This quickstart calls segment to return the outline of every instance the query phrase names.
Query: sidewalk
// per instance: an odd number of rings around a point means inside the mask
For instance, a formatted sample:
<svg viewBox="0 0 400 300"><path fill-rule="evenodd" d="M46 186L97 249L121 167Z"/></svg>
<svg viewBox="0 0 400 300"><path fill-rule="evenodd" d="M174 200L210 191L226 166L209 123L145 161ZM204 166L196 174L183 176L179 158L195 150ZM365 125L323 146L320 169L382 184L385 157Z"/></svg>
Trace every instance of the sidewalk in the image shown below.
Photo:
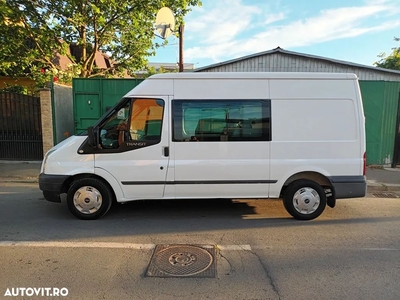
<svg viewBox="0 0 400 300"><path fill-rule="evenodd" d="M4 161L3 161L0 161L0 182L9 182L32 183L38 183L38 179L40 172L41 165L41 161L29 162Z"/></svg>
<svg viewBox="0 0 400 300"><path fill-rule="evenodd" d="M0 182L10 182L33 183L37 183L40 172L41 162L24 162L4 161L0 161ZM376 192L395 192L400 193L400 168L367 168L367 177L368 191L369 193Z"/></svg>
<svg viewBox="0 0 400 300"><path fill-rule="evenodd" d="M367 175L368 192L400 192L400 168L367 168L366 176Z"/></svg>

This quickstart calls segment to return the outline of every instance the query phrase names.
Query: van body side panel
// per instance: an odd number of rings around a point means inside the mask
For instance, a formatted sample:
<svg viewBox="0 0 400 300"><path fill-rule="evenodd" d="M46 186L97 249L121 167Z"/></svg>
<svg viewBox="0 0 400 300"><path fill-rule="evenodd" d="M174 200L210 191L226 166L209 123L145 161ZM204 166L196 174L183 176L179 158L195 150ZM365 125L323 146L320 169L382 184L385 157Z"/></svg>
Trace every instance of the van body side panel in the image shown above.
<svg viewBox="0 0 400 300"><path fill-rule="evenodd" d="M269 99L268 81L265 79L210 79L195 80L183 79L181 80L174 80L174 99L253 99Z"/></svg>
<svg viewBox="0 0 400 300"><path fill-rule="evenodd" d="M115 196L118 202L123 202L127 200L124 196L121 184L120 183L113 175L106 170L101 168L95 168L95 174L100 177L107 181L113 190L115 194Z"/></svg>
<svg viewBox="0 0 400 300"><path fill-rule="evenodd" d="M150 78L145 80L138 85L133 89L127 93L124 97L131 97L146 96L169 95L173 95L173 80L166 78Z"/></svg>
<svg viewBox="0 0 400 300"><path fill-rule="evenodd" d="M271 165L271 179L278 179L277 183L270 187L270 197L279 197L281 189L287 179L297 173L310 171L319 173L329 178L335 176L341 176L342 182L335 185L340 189L346 188L343 181L347 175L350 179L359 176L361 182L363 159L361 153L363 149L363 138L360 116L360 100L355 92L354 85L355 80L271 80L272 122ZM338 196L343 196L348 192L338 190ZM360 184L364 187L365 179ZM359 197L360 192L355 192ZM352 196L349 191L348 196Z"/></svg>
<svg viewBox="0 0 400 300"><path fill-rule="evenodd" d="M268 197L269 183L269 142L255 142L251 143L245 142L220 143L206 142L190 142L186 143L174 143L175 167L175 189L177 198L220 198Z"/></svg>

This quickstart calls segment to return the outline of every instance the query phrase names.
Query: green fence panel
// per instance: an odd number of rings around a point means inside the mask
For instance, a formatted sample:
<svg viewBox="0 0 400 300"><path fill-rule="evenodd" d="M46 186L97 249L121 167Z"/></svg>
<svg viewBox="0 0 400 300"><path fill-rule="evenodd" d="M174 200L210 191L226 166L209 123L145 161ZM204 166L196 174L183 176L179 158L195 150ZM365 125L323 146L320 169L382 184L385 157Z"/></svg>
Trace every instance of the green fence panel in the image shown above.
<svg viewBox="0 0 400 300"><path fill-rule="evenodd" d="M360 87L363 100L363 104L366 121L366 136L367 164L387 165L391 164L393 158L396 122L399 97L400 82L370 81L360 81Z"/></svg>
<svg viewBox="0 0 400 300"><path fill-rule="evenodd" d="M116 103L128 92L143 81L143 79L136 79L94 78L77 78L73 80L73 95L74 111L75 133L79 133L87 129L87 127L92 125L111 107Z"/></svg>
<svg viewBox="0 0 400 300"><path fill-rule="evenodd" d="M399 98L400 82L385 82L383 111L381 136L382 136L381 152L382 162L385 165L392 164L394 157L394 152L396 133L396 127L397 115L399 103Z"/></svg>

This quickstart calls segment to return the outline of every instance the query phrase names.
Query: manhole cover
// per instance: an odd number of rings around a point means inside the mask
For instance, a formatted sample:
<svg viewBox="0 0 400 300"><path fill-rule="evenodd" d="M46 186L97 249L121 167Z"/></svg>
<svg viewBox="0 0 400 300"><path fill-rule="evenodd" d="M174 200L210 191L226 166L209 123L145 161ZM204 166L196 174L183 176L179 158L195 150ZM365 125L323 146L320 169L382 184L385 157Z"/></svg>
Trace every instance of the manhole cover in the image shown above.
<svg viewBox="0 0 400 300"><path fill-rule="evenodd" d="M387 192L380 192L378 193L372 193L372 196L380 198L399 198L396 194Z"/></svg>
<svg viewBox="0 0 400 300"><path fill-rule="evenodd" d="M216 274L215 267L215 248L212 246L202 245L204 246L196 245L157 245L155 249L145 276L152 277L197 277L214 278Z"/></svg>

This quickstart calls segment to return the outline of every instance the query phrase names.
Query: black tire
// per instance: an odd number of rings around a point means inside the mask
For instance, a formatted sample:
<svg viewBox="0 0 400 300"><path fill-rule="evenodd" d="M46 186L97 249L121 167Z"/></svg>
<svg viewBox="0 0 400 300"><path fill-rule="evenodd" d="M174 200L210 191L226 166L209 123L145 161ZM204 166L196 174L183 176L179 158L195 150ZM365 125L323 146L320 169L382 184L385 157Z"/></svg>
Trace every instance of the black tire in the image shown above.
<svg viewBox="0 0 400 300"><path fill-rule="evenodd" d="M290 215L296 219L301 220L311 220L316 218L321 215L324 210L326 206L327 201L326 196L324 190L320 185L313 181L309 180L298 180L293 182L286 188L283 199L284 205L285 208Z"/></svg>
<svg viewBox="0 0 400 300"><path fill-rule="evenodd" d="M67 193L67 204L70 211L73 215L80 219L87 220L92 220L97 219L105 215L111 207L113 200L113 192L107 184L100 180L95 178L81 178L83 179L78 179L72 183Z"/></svg>

